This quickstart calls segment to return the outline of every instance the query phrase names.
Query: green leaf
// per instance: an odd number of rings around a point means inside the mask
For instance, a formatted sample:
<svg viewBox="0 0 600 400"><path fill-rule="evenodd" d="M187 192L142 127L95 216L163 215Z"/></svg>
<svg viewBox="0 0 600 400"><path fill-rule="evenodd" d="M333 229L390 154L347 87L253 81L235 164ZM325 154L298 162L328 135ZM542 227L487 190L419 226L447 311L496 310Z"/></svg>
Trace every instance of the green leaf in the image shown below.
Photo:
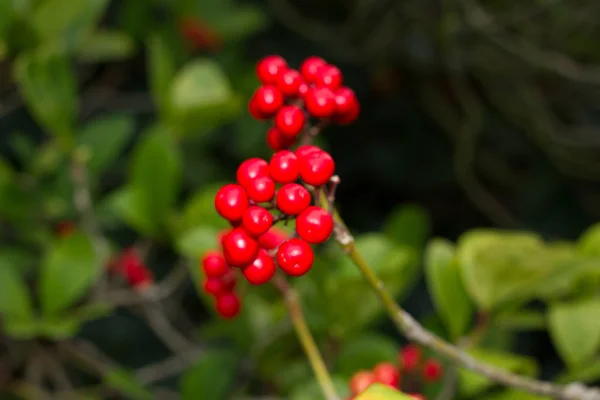
<svg viewBox="0 0 600 400"><path fill-rule="evenodd" d="M208 226L220 229L224 229L230 227L229 223L218 214L214 206L215 193L224 185L220 184L212 184L191 196L185 206L179 219L178 227L178 231L182 232L200 226Z"/></svg>
<svg viewBox="0 0 600 400"><path fill-rule="evenodd" d="M31 298L28 288L17 271L17 267L10 258L4 257L0 257L0 313L7 317L19 320L30 320L33 316L33 310Z"/></svg>
<svg viewBox="0 0 600 400"><path fill-rule="evenodd" d="M118 114L108 116L95 119L86 124L78 138L78 144L84 147L85 151L89 151L90 157L87 165L90 171L97 174L110 165L115 161L134 132L134 121L132 117Z"/></svg>
<svg viewBox="0 0 600 400"><path fill-rule="evenodd" d="M425 210L421 206L409 204L395 208L390 215L386 217L386 221L384 227L384 233L392 240L400 244L403 244L416 249L421 249L425 244L429 231L429 219Z"/></svg>
<svg viewBox="0 0 600 400"><path fill-rule="evenodd" d="M63 340L75 336L81 328L81 321L78 319L67 315L65 316L61 316L45 317L38 321L37 329L38 335L39 335L52 340Z"/></svg>
<svg viewBox="0 0 600 400"><path fill-rule="evenodd" d="M13 16L13 7L10 1L2 1L0 4L0 38L3 38L5 33L6 29L9 25Z"/></svg>
<svg viewBox="0 0 600 400"><path fill-rule="evenodd" d="M588 228L581 236L578 240L577 248L580 253L587 256L600 256L600 223L597 223Z"/></svg>
<svg viewBox="0 0 600 400"><path fill-rule="evenodd" d="M411 396L402 393L397 390L385 385L379 384L372 384L363 392L359 395L355 397L355 400L412 400Z"/></svg>
<svg viewBox="0 0 600 400"><path fill-rule="evenodd" d="M179 152L168 133L161 127L156 127L148 132L136 148L133 155L133 162L130 170L129 187L132 191L132 201L139 210L139 214L145 219L145 225L152 226L154 234L160 234L165 225L168 216L176 201L179 190L181 178L181 161Z"/></svg>
<svg viewBox="0 0 600 400"><path fill-rule="evenodd" d="M181 234L176 241L176 247L179 253L184 256L195 260L202 256L207 250L215 249L219 248L217 240L219 230L208 226L199 226Z"/></svg>
<svg viewBox="0 0 600 400"><path fill-rule="evenodd" d="M103 378L106 384L122 393L127 395L127 398L134 400L151 400L156 397L138 381L133 372L123 369L113 369L105 374Z"/></svg>
<svg viewBox="0 0 600 400"><path fill-rule="evenodd" d="M164 117L168 116L171 108L169 94L169 90L176 72L175 58L164 35L155 34L150 37L147 45L148 49L147 64L147 68L149 75L151 91L155 102L163 116Z"/></svg>
<svg viewBox="0 0 600 400"><path fill-rule="evenodd" d="M102 211L112 217L113 213L122 219L133 228L141 233L148 235L153 235L156 229L153 220L147 219L143 209L137 206L131 187L125 186L113 193L107 198Z"/></svg>
<svg viewBox="0 0 600 400"><path fill-rule="evenodd" d="M551 400L552 398L544 396L540 396L531 394L526 392L519 391L511 389L509 389L496 393L483 395L477 399L480 400L512 400L516 399L521 400Z"/></svg>
<svg viewBox="0 0 600 400"><path fill-rule="evenodd" d="M425 270L427 283L435 306L441 318L453 339L457 339L466 332L470 324L473 311L472 305L466 293L460 277L460 271L455 262L454 254L455 250L454 246L448 241L441 239L433 239L425 251Z"/></svg>
<svg viewBox="0 0 600 400"><path fill-rule="evenodd" d="M0 193L3 193L0 197L0 215L8 221L18 224L31 218L34 201L29 194L23 189L19 183L18 177L6 161L0 158Z"/></svg>
<svg viewBox="0 0 600 400"><path fill-rule="evenodd" d="M15 318L9 317L4 319L3 324L3 330L10 336L17 339L24 340L35 338L39 332L39 323L37 319L32 317L33 318L22 319L24 318Z"/></svg>
<svg viewBox="0 0 600 400"><path fill-rule="evenodd" d="M532 377L536 376L538 372L538 368L536 362L531 358L510 353L487 349L473 349L468 351L469 354L478 360L505 370L522 375ZM494 385L494 382L480 375L465 369L459 369L459 382L461 395L474 398Z"/></svg>
<svg viewBox="0 0 600 400"><path fill-rule="evenodd" d="M134 54L135 50L135 43L127 34L118 31L104 30L98 30L87 37L77 52L79 59L84 62L90 63L94 63L114 61L126 59Z"/></svg>
<svg viewBox="0 0 600 400"><path fill-rule="evenodd" d="M310 380L299 384L293 389L289 397L289 400L308 400L323 399L324 397L322 390L318 382L315 378L311 378ZM337 393L344 398L349 395L349 392L347 380L342 377L336 376L332 376L332 380ZM393 400L397 399L389 399Z"/></svg>
<svg viewBox="0 0 600 400"><path fill-rule="evenodd" d="M182 400L195 400L199 399L226 400L230 398L231 390L235 382L236 367L238 360L237 356L232 352L224 350L211 350L202 356L197 364L185 372L180 381L180 391Z"/></svg>
<svg viewBox="0 0 600 400"><path fill-rule="evenodd" d="M340 349L336 361L334 370L339 374L348 377L348 378L360 369L370 369L379 363L385 361L394 362L396 361L399 349L396 342L385 336L372 333L368 333L354 338L347 338Z"/></svg>
<svg viewBox="0 0 600 400"><path fill-rule="evenodd" d="M73 127L78 108L74 73L65 54L58 52L34 52L21 54L14 63L16 77L20 91L29 108L38 122L53 135L60 139L63 144L70 145L73 133Z"/></svg>
<svg viewBox="0 0 600 400"><path fill-rule="evenodd" d="M87 236L79 233L75 233L65 238L61 239L51 248L42 265L40 280L40 297L42 309L46 315L55 314L71 305L84 294L102 270L102 266L97 262L92 244Z"/></svg>
<svg viewBox="0 0 600 400"><path fill-rule="evenodd" d="M577 381L577 382L588 383L593 383L600 379L600 358L591 361L586 363L578 367L575 367L560 376L555 381L560 384L565 384Z"/></svg>
<svg viewBox="0 0 600 400"><path fill-rule="evenodd" d="M237 116L241 110L241 102L238 96L234 94L227 79L218 64L211 60L205 59L198 59L184 66L174 79L170 92L170 103L172 107L172 115L177 126L185 132L193 132L208 129L230 120Z"/></svg>
<svg viewBox="0 0 600 400"><path fill-rule="evenodd" d="M544 330L546 327L546 316L544 312L527 310L512 310L500 313L494 316L493 321L494 325L507 329L516 330Z"/></svg>
<svg viewBox="0 0 600 400"><path fill-rule="evenodd" d="M214 18L210 19L210 25L218 34L221 39L225 41L233 41L243 39L264 29L268 26L269 19L261 9L255 6L248 5L233 7L229 10L220 18Z"/></svg>
<svg viewBox="0 0 600 400"><path fill-rule="evenodd" d="M553 304L549 307L548 315L549 329L553 342L557 349L562 359L570 366L580 366L593 357L600 348L600 307L600 298L591 298L587 299Z"/></svg>

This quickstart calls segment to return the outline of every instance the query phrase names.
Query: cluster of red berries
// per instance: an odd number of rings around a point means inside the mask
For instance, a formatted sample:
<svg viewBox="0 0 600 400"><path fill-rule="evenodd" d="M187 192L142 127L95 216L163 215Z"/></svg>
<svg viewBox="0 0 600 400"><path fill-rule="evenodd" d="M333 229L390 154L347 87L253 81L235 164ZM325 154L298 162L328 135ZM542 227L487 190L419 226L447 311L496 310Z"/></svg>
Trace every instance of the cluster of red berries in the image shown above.
<svg viewBox="0 0 600 400"><path fill-rule="evenodd" d="M343 85L343 76L339 68L327 62L320 57L312 56L304 60L298 70L289 67L285 59L279 56L273 55L264 58L258 63L256 73L262 84L254 93L249 103L249 110L252 116L259 120L265 120L273 118L273 127L267 132L267 144L275 151L287 149L293 145L296 139L304 130L311 118L320 119L343 125L350 124L356 120L360 111L360 105L353 90Z"/></svg>
<svg viewBox="0 0 600 400"><path fill-rule="evenodd" d="M116 258L110 261L108 266L109 272L115 273L121 276L131 288L138 290L143 290L154 284L154 276L151 270L147 267L137 251L133 248L126 248Z"/></svg>
<svg viewBox="0 0 600 400"><path fill-rule="evenodd" d="M431 383L439 380L442 374L442 366L436 359L423 359L421 351L419 347L412 345L407 345L400 351L398 359L398 365L390 362L383 362L378 364L371 370L360 370L353 375L349 383L349 387L352 394L350 398L351 399L363 392L371 385L375 383L379 383L407 392L415 400L426 400L422 394L414 393L419 385L423 383ZM400 379L405 376L408 379Z"/></svg>

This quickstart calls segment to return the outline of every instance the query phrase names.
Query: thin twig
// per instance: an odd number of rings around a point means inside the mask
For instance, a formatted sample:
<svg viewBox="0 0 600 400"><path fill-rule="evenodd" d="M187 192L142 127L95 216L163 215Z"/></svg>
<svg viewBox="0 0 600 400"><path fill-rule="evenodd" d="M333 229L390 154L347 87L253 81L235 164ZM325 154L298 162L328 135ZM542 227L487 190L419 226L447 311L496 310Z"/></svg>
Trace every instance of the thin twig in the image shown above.
<svg viewBox="0 0 600 400"><path fill-rule="evenodd" d="M150 326L156 334L171 351L182 354L189 358L189 352L194 346L190 341L174 328L162 310L161 304L157 302L151 302L153 303L143 305L144 314Z"/></svg>
<svg viewBox="0 0 600 400"><path fill-rule="evenodd" d="M193 361L198 359L204 351L198 347L189 351L185 355L179 354L157 363L151 364L137 370L136 375L139 381L144 384L147 385L157 382L180 373L188 367Z"/></svg>

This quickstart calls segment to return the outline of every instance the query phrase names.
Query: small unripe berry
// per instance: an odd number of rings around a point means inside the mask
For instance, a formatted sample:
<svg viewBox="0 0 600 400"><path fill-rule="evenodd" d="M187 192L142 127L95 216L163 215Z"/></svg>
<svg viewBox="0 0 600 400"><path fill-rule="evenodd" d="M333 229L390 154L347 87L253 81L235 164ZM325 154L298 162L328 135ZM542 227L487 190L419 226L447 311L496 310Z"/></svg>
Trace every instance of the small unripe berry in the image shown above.
<svg viewBox="0 0 600 400"><path fill-rule="evenodd" d="M241 228L235 228L223 239L223 252L226 260L229 265L237 267L241 267L246 265L253 261L257 254L259 249L258 242L253 238L244 230Z"/></svg>
<svg viewBox="0 0 600 400"><path fill-rule="evenodd" d="M299 177L299 162L295 153L287 150L283 150L274 154L271 159L269 164L269 168L271 176L276 183L283 184L295 182Z"/></svg>
<svg viewBox="0 0 600 400"><path fill-rule="evenodd" d="M300 158L299 168L300 176L305 183L314 186L321 186L327 183L333 175L335 171L335 164L333 159L326 151L321 151L317 152L312 152Z"/></svg>
<svg viewBox="0 0 600 400"><path fill-rule="evenodd" d="M250 100L249 110L255 118L260 119L270 118L283 106L284 102L283 94L275 86L262 86L257 89Z"/></svg>
<svg viewBox="0 0 600 400"><path fill-rule="evenodd" d="M278 80L279 76L287 69L287 63L284 58L276 55L271 55L263 58L257 63L256 72L258 79L264 84L275 84Z"/></svg>
<svg viewBox="0 0 600 400"><path fill-rule="evenodd" d="M224 218L231 221L235 221L241 219L249 205L249 201L247 193L241 186L234 184L228 184L219 189L216 195L214 204L217 212Z"/></svg>
<svg viewBox="0 0 600 400"><path fill-rule="evenodd" d="M349 387L352 394L357 395L363 392L370 386L375 382L375 375L370 371L362 370L355 373L352 377L349 383Z"/></svg>
<svg viewBox="0 0 600 400"><path fill-rule="evenodd" d="M314 83L318 86L327 87L333 90L338 89L341 85L343 80L343 76L340 70L336 66L330 65L324 65L318 69L315 78Z"/></svg>
<svg viewBox="0 0 600 400"><path fill-rule="evenodd" d="M207 277L220 277L230 270L226 263L225 259L220 252L214 251L209 251L205 253L202 259L202 265L204 272Z"/></svg>
<svg viewBox="0 0 600 400"><path fill-rule="evenodd" d="M415 369L419 364L421 360L421 352L420 348L414 345L410 344L404 347L400 352L399 359L399 364L403 371L410 371Z"/></svg>
<svg viewBox="0 0 600 400"><path fill-rule="evenodd" d="M314 56L310 56L303 61L301 65L300 70L301 74L306 81L310 83L314 83L319 69L327 64L325 60L319 57Z"/></svg>
<svg viewBox="0 0 600 400"><path fill-rule="evenodd" d="M279 75L277 80L276 85L285 96L292 97L296 97L299 95L299 91L300 87L303 83L303 79L300 73L293 69L288 69L283 72Z"/></svg>
<svg viewBox="0 0 600 400"><path fill-rule="evenodd" d="M255 157L246 160L240 164L236 172L236 179L239 184L243 187L247 187L252 181L258 177L265 176L269 176L269 166L267 161L260 158Z"/></svg>
<svg viewBox="0 0 600 400"><path fill-rule="evenodd" d="M290 137L284 136L277 128L273 127L267 131L266 140L268 147L275 151L284 150L282 149L287 149L293 145L296 137Z"/></svg>
<svg viewBox="0 0 600 400"><path fill-rule="evenodd" d="M290 183L281 187L278 191L276 197L276 205L279 210L288 215L297 215L309 207L311 200L310 194L304 186L294 183Z"/></svg>
<svg viewBox="0 0 600 400"><path fill-rule="evenodd" d="M277 113L274 120L275 126L285 137L295 138L303 130L306 120L304 112L297 106L293 105L286 106L283 106Z"/></svg>
<svg viewBox="0 0 600 400"><path fill-rule="evenodd" d="M233 318L238 315L241 307L241 302L237 295L231 292L226 292L218 295L216 299L216 309L220 316L227 319Z"/></svg>
<svg viewBox="0 0 600 400"><path fill-rule="evenodd" d="M376 365L373 369L373 373L377 382L383 384L396 388L398 387L400 380L400 372L397 367L393 364L389 362L383 362Z"/></svg>
<svg viewBox="0 0 600 400"><path fill-rule="evenodd" d="M245 231L252 236L257 237L267 232L271 227L273 223L273 217L271 213L263 207L257 206L250 206L246 211L242 219L242 226Z"/></svg>
<svg viewBox="0 0 600 400"><path fill-rule="evenodd" d="M296 220L296 231L300 237L302 239L311 244L319 244L325 242L330 236L334 227L333 217L325 210L317 206L310 206L300 214L298 216Z"/></svg>
<svg viewBox="0 0 600 400"><path fill-rule="evenodd" d="M272 200L275 195L276 187L274 181L268 176L261 176L254 179L250 182L246 188L249 199L257 203L268 202Z"/></svg>
<svg viewBox="0 0 600 400"><path fill-rule="evenodd" d="M245 277L251 284L260 285L269 281L274 275L276 271L275 263L273 259L266 250L260 249L254 261L249 265L243 268L242 272Z"/></svg>
<svg viewBox="0 0 600 400"><path fill-rule="evenodd" d="M284 272L291 276L301 276L308 272L312 266L314 261L314 253L310 245L303 240L295 238L293 238L281 244L277 252L277 263Z"/></svg>
<svg viewBox="0 0 600 400"><path fill-rule="evenodd" d="M310 88L304 97L305 106L310 115L316 118L328 118L334 115L336 108L335 96L332 90L326 87L313 87L315 88Z"/></svg>
<svg viewBox="0 0 600 400"><path fill-rule="evenodd" d="M423 367L423 379L427 382L433 382L439 380L442 374L442 365L436 360L431 359L425 361Z"/></svg>

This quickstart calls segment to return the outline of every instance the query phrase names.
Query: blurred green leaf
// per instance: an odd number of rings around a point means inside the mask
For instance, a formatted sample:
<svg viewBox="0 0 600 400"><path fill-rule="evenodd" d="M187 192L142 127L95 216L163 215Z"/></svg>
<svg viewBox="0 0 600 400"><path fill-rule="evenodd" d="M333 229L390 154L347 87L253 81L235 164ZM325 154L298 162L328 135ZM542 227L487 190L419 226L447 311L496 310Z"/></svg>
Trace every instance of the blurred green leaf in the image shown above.
<svg viewBox="0 0 600 400"><path fill-rule="evenodd" d="M403 205L396 208L386 218L385 224L383 229L385 234L392 240L398 243L417 249L421 249L425 244L429 231L429 219L426 211L421 206L411 204L409 205Z"/></svg>
<svg viewBox="0 0 600 400"><path fill-rule="evenodd" d="M176 241L176 247L179 253L184 256L193 259L199 259L207 250L218 249L219 245L217 239L219 230L208 226L199 226L181 234Z"/></svg>
<svg viewBox="0 0 600 400"><path fill-rule="evenodd" d="M59 138L64 145L71 146L73 127L78 108L74 74L68 59L64 53L58 52L40 52L22 53L16 60L14 64L16 78L22 95L37 121L52 134Z"/></svg>
<svg viewBox="0 0 600 400"><path fill-rule="evenodd" d="M450 242L442 239L435 239L430 242L425 252L425 269L427 284L437 311L453 339L457 339L466 332L470 324L473 312L473 307L465 291L460 275L460 271L455 262L455 248Z"/></svg>
<svg viewBox="0 0 600 400"><path fill-rule="evenodd" d="M33 213L34 199L19 184L17 176L7 162L0 158L0 193L3 193L0 197L0 215L9 222L20 223L25 220L30 219Z"/></svg>
<svg viewBox="0 0 600 400"><path fill-rule="evenodd" d="M570 366L580 366L594 356L600 347L600 306L600 298L588 298L590 299L579 300L568 302L557 303L550 305L548 312L549 329L553 342L557 349L562 359Z"/></svg>
<svg viewBox="0 0 600 400"><path fill-rule="evenodd" d="M9 317L4 319L3 324L3 330L10 336L18 339L25 340L34 338L38 335L39 331L39 321L35 318L28 318L26 319Z"/></svg>
<svg viewBox="0 0 600 400"><path fill-rule="evenodd" d="M153 227L152 233L160 235L165 226L166 220L178 196L181 180L182 166L179 152L171 137L163 127L158 126L146 132L144 139L137 145L133 155L133 160L130 171L129 182L133 204L139 208L139 215L145 219L145 225Z"/></svg>
<svg viewBox="0 0 600 400"><path fill-rule="evenodd" d="M477 400L512 400L516 399L521 400L551 400L551 398L549 397L535 395L525 392L509 389L497 393L487 394L481 396Z"/></svg>
<svg viewBox="0 0 600 400"><path fill-rule="evenodd" d="M142 383L138 381L133 372L123 369L113 369L105 374L103 378L106 384L122 393L127 395L127 398L134 400L151 400L155 398L151 391L144 387Z"/></svg>
<svg viewBox="0 0 600 400"><path fill-rule="evenodd" d="M216 183L206 187L192 195L184 207L179 219L178 227L178 231L182 232L200 226L208 226L220 229L230 228L230 224L217 213L214 204L215 194L224 185L220 183Z"/></svg>
<svg viewBox="0 0 600 400"><path fill-rule="evenodd" d="M582 234L578 240L577 247L579 252L584 255L591 256L600 256L600 222L591 226Z"/></svg>
<svg viewBox="0 0 600 400"><path fill-rule="evenodd" d="M322 390L318 382L315 378L312 378L308 381L302 382L295 387L290 394L289 400L308 400L323 399L324 397ZM348 385L346 380L337 376L332 376L332 380L337 393L343 398L349 395ZM389 400L395 400L394 398Z"/></svg>
<svg viewBox="0 0 600 400"><path fill-rule="evenodd" d="M4 37L5 31L11 21L13 14L13 7L10 1L2 1L0 4L0 39Z"/></svg>
<svg viewBox="0 0 600 400"><path fill-rule="evenodd" d="M14 260L6 257L0 257L0 313L7 317L22 320L30 320L33 316L33 310L31 298L29 291L21 276L18 272L17 267L13 264Z"/></svg>
<svg viewBox="0 0 600 400"><path fill-rule="evenodd" d="M370 386L363 392L360 395L356 396L355 400L413 400L410 396L402 393L395 389L391 388L388 386L376 383Z"/></svg>
<svg viewBox="0 0 600 400"><path fill-rule="evenodd" d="M546 317L545 313L541 311L519 310L508 310L510 311L502 312L494 316L493 321L494 325L507 329L518 330L543 330L546 326Z"/></svg>
<svg viewBox="0 0 600 400"><path fill-rule="evenodd" d="M377 363L388 361L394 363L397 359L399 348L396 342L386 336L373 333L366 333L356 337L349 337L343 342L336 360L334 370L339 374L348 378L361 369L372 369Z"/></svg>
<svg viewBox="0 0 600 400"><path fill-rule="evenodd" d="M89 63L107 62L125 59L133 55L135 51L135 43L128 35L119 31L103 30L99 30L94 32L85 39L77 52L79 60Z"/></svg>
<svg viewBox="0 0 600 400"><path fill-rule="evenodd" d="M94 281L103 268L96 259L93 247L88 237L80 233L75 233L67 237L60 239L48 252L42 266L40 277L40 297L42 309L46 315L55 314L71 305L83 295Z"/></svg>
<svg viewBox="0 0 600 400"><path fill-rule="evenodd" d="M229 8L219 17L209 19L210 25L218 34L221 39L225 41L234 41L246 38L264 29L268 26L269 20L266 14L258 7L250 5L244 5Z"/></svg>
<svg viewBox="0 0 600 400"><path fill-rule="evenodd" d="M172 115L177 126L186 133L201 131L216 126L221 123L229 121L238 115L241 110L241 103L239 97L233 92L227 79L218 64L208 59L198 59L187 64L174 78L170 92L170 103L172 107Z"/></svg>
<svg viewBox="0 0 600 400"><path fill-rule="evenodd" d="M538 368L535 360L524 356L488 349L472 349L467 352L476 359L486 363L521 375L532 377L536 376L538 372ZM465 369L459 369L459 378L460 392L462 396L477 398L480 394L494 385L494 382L480 375Z"/></svg>
<svg viewBox="0 0 600 400"><path fill-rule="evenodd" d="M565 384L577 381L577 382L588 383L593 383L600 379L600 358L596 359L588 362L583 365L576 367L574 367L557 378L556 382L560 384Z"/></svg>
<svg viewBox="0 0 600 400"><path fill-rule="evenodd" d="M112 213L122 218L125 222L138 231L147 235L151 235L154 234L156 229L153 220L147 219L143 209L137 206L135 197L134 197L132 188L128 186L124 186L115 192L110 194L103 206L103 218L112 217Z"/></svg>
<svg viewBox="0 0 600 400"><path fill-rule="evenodd" d="M147 68L149 73L150 85L154 100L164 118L168 116L171 108L171 101L169 97L169 91L174 77L176 73L176 68L175 59L173 54L164 35L156 33L150 37L147 45L148 49L147 64Z"/></svg>
<svg viewBox="0 0 600 400"><path fill-rule="evenodd" d="M64 316L59 316L45 317L39 320L37 326L37 334L51 340L63 340L71 337L77 334L81 326L81 322L79 319L66 315Z"/></svg>
<svg viewBox="0 0 600 400"><path fill-rule="evenodd" d="M236 368L238 360L237 356L232 352L224 350L211 350L203 355L196 365L186 371L182 377L180 383L180 391L182 400L192 400L203 399L226 400L230 398L231 391L235 382Z"/></svg>

